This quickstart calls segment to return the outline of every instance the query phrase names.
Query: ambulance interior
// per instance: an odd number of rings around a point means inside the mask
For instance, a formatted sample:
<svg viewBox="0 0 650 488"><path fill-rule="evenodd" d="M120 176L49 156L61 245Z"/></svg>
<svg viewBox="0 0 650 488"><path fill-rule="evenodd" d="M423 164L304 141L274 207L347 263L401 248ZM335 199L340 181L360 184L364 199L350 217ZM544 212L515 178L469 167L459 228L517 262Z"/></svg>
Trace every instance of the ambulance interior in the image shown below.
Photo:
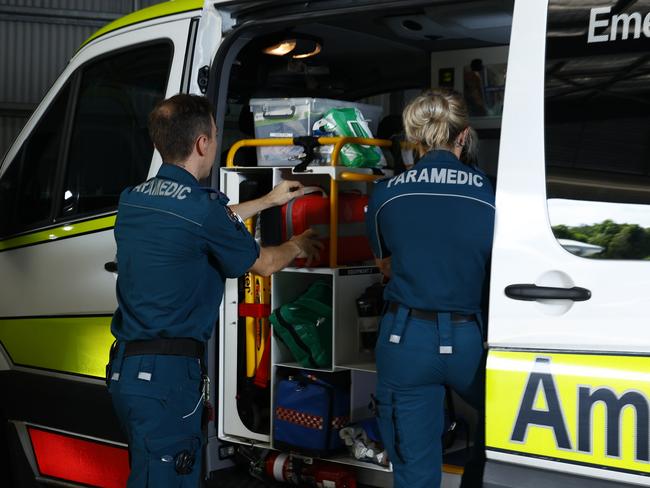
<svg viewBox="0 0 650 488"><path fill-rule="evenodd" d="M489 0L421 3L410 8L364 11L342 15L328 15L297 21L269 23L242 30L249 39L220 71L229 74L227 86L220 87L218 100L227 101L225 113L216 121L220 128L221 166L225 168L228 151L236 141L260 137L256 125L263 116L255 101L314 98L357 102L379 107L368 122L374 137L385 139L402 133L401 114L408 101L426 88L440 86L453 88L466 95L471 121L479 136L478 166L495 182L507 57L513 6L512 0ZM378 271L343 277L341 269L374 265L372 259L361 262L340 264L338 272L326 266L315 268L294 267L272 276L271 293L272 309L294 300L315 280L327 281L333 288L332 360L328 365L315 371L334 372L349 371L351 386L351 422L370 416L368 407L376 382L373 347L360 331L358 311L354 301L370 286L382 278ZM240 333L222 336L221 352L237 349L237 372L223 356L219 363L224 369L224 418L220 419L219 434L224 439L274 446L273 409L278 381L295 373L299 367L290 350L279 341L274 341L271 357L271 384L265 398L255 397L261 408L251 407L255 402L235 402L228 399L235 394L239 399L249 380L244 373L247 350L242 318L225 308L226 323L240 322ZM291 168L301 161L286 161L281 167L259 166L260 149L242 148L234 157L236 168L221 172L220 186L230 197L246 199L267 191L281 179L296 179L309 186L318 186L329 192L332 172L313 162L304 173L294 173ZM463 465L477 422L475 411L454 395L453 408L460 427L448 439L446 462ZM339 192L369 193L373 184L362 181L342 181L337 184ZM383 148L382 173L392 175L394 158L390 148ZM264 49L280 46L286 40L296 43L293 49L283 55L266 54ZM257 236L269 242L268 224L257 225ZM241 287L230 291L234 301L243 300ZM356 464L350 453L342 456L343 462ZM365 462L358 465L369 467L373 464ZM254 17L254 8L248 15Z"/></svg>

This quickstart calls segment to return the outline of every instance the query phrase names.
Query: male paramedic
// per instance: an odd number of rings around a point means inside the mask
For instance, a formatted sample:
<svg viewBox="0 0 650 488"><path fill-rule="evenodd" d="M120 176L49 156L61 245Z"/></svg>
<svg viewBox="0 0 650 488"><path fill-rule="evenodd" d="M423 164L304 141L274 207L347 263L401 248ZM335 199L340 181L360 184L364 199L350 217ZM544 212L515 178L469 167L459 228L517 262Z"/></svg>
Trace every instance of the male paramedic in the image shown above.
<svg viewBox="0 0 650 488"><path fill-rule="evenodd" d="M198 487L201 478L202 415L208 381L205 375L205 346L215 325L226 278L236 278L249 271L266 276L285 267L296 258L316 259L321 246L312 231L308 231L276 247L260 248L241 221L266 208L283 204L303 193L300 183L285 181L262 198L230 206L224 194L198 185L210 174L217 150L217 135L212 106L205 97L179 94L157 104L149 116L149 133L164 162L155 177L123 192L120 199L115 229L118 269L117 290L118 308L112 320L112 332L117 339L107 370L107 374L114 407L128 438L131 466L128 487Z"/></svg>
<svg viewBox="0 0 650 488"><path fill-rule="evenodd" d="M415 145L422 157L412 169L376 184L369 202L366 220L368 234L380 267L390 278L383 295L388 306L381 321L376 350L378 380L376 396L380 431L393 467L395 488L439 488L441 480L445 385L449 385L466 400L481 410L483 399L483 347L482 306L492 242L495 210L493 188L484 173L462 163L459 158L471 135L465 102L457 93L444 90L432 90L414 99L406 108L403 115L406 138ZM471 480L469 471L461 486L481 486L481 473Z"/></svg>

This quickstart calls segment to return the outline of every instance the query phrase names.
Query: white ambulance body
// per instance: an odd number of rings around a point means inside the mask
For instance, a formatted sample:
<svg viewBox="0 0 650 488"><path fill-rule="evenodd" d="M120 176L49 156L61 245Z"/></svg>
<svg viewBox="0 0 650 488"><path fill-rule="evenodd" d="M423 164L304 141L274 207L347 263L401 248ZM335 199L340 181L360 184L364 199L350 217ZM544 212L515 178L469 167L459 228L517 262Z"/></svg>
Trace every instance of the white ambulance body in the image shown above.
<svg viewBox="0 0 650 488"><path fill-rule="evenodd" d="M650 239L650 1L502 0L467 1L413 0L218 1L178 0L132 14L99 31L80 48L27 123L0 165L0 398L16 486L29 486L32 480L104 487L106 472L65 461L72 452L98 462L114 455L111 483L118 487L128 472L124 440L111 409L103 378L115 301L116 264L113 228L119 191L157 173L162 161L147 137L147 115L156 100L181 92L207 95L215 105L221 155L216 160L211 183L237 201L236 183L266 170L274 183L292 172L270 168L224 170L225 152L236 140L254 136L238 120L253 98L312 97L366 102L382 106L384 115L399 114L410 97L429 86L450 86L464 93L481 140L480 164L496 182L496 226L491 268L486 396L486 488L650 486ZM206 471L219 471L230 444L274 448L271 432L252 432L240 417L235 402L237 378L236 285L229 282L220 320L210 346L210 371L219 408L209 431ZM273 279L276 301L297 281L307 285L317 274L338 283L341 298L358 296L376 275L337 280L342 270L321 269L315 273L293 270ZM342 361L339 367L353 372L353 410L366 403L375 380L374 365ZM272 57L262 50L286 39L320 44L321 52L308 58ZM359 481L390 487L390 470L357 462L343 455L334 461L357 470ZM446 467L444 486L458 486L462 469ZM356 328L354 309L340 310L339 323ZM274 344L273 368L287 365L281 348ZM290 175L308 183L328 172L316 169L311 177ZM340 350L349 338L336 331Z"/></svg>

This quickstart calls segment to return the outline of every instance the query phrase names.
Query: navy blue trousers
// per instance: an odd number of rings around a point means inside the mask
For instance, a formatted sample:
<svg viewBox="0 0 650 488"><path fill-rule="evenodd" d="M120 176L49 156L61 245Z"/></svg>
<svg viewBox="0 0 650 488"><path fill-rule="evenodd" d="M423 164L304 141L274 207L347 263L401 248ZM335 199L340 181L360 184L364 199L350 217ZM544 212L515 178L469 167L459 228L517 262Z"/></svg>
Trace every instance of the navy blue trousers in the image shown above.
<svg viewBox="0 0 650 488"><path fill-rule="evenodd" d="M376 394L380 432L393 467L394 477L394 488L438 488L441 482L442 460L442 445L441 438L444 428L445 384L451 386L458 394L475 407L480 408L483 402L483 343L479 325L473 321L452 324L452 336L453 352L449 354L440 354L441 339L437 322L407 317L401 325L396 327L395 313L388 313L382 318L376 350L378 381ZM399 329L400 342L391 342L391 335Z"/></svg>
<svg viewBox="0 0 650 488"><path fill-rule="evenodd" d="M198 359L183 356L155 355L132 356L122 359L122 352L119 347L116 356L110 367L110 391L114 408L128 438L131 467L131 471L127 484L128 488L198 487L202 470L202 420L203 404L201 394L201 367ZM188 474L181 474L175 469L179 455L186 460L185 465L191 464ZM193 462L187 462L187 458L193 458Z"/></svg>

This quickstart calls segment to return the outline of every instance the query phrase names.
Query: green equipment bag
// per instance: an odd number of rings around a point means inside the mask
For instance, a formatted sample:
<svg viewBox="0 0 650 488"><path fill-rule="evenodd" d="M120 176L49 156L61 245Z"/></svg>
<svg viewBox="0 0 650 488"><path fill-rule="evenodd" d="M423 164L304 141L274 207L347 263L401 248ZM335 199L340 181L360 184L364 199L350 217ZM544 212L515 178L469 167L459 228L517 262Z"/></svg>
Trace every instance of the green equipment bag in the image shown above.
<svg viewBox="0 0 650 488"><path fill-rule="evenodd" d="M333 136L348 137L372 138L373 136L368 125L361 112L356 108L335 108L326 112L321 119L314 124L313 129L313 134L329 134ZM382 161L382 155L381 151L378 147L355 144L347 144L342 147L340 154L340 163L345 166L352 167L379 167Z"/></svg>
<svg viewBox="0 0 650 488"><path fill-rule="evenodd" d="M331 336L332 332L332 288L327 282L317 281L310 286L307 291L294 301L284 305L274 311L270 317L275 337L286 346L299 364L306 368L330 368L332 352Z"/></svg>

